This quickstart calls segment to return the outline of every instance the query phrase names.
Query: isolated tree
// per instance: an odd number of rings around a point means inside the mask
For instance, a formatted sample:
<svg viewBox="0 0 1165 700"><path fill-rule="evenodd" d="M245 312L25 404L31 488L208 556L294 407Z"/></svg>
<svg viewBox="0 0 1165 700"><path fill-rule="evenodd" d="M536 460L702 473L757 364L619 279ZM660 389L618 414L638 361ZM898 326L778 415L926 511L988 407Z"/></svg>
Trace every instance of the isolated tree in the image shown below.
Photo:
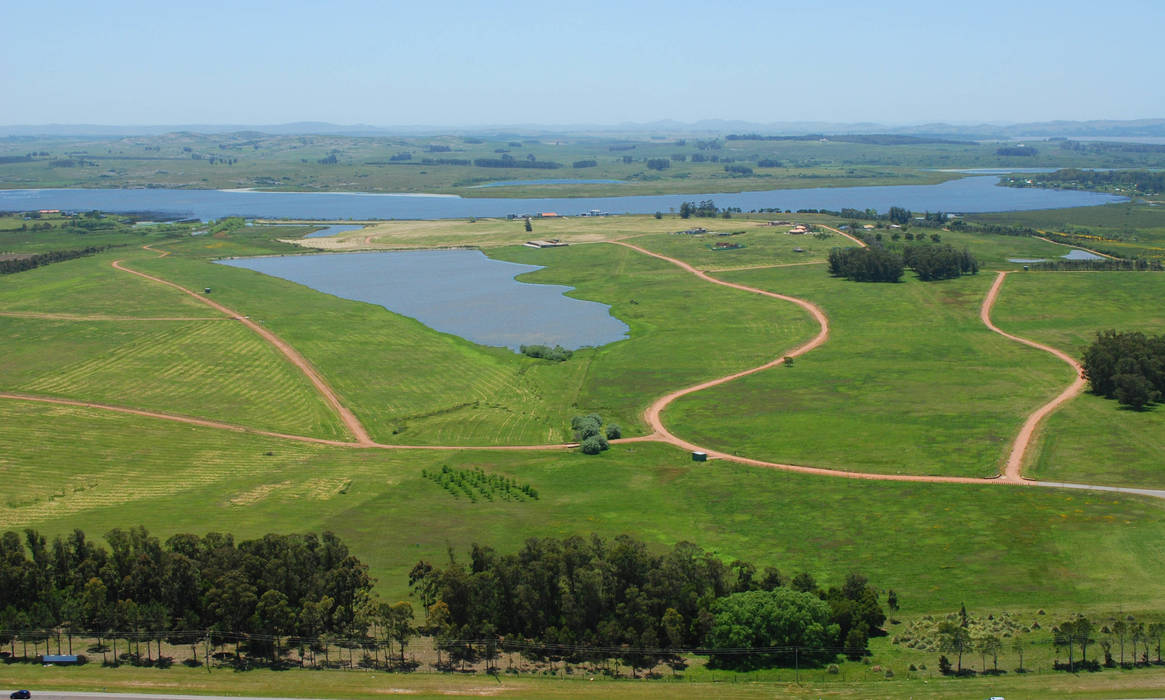
<svg viewBox="0 0 1165 700"><path fill-rule="evenodd" d="M531 219L527 217L524 222L525 232L532 232L532 224Z"/></svg>
<svg viewBox="0 0 1165 700"><path fill-rule="evenodd" d="M1024 653L1026 650L1026 642L1022 636L1017 635L1012 642L1012 648L1019 658L1019 666L1017 670L1021 673L1025 672L1024 665Z"/></svg>
<svg viewBox="0 0 1165 700"><path fill-rule="evenodd" d="M953 653L957 655L957 673L962 674L961 660L964 653L970 652L973 648L972 638L966 627L948 622L943 622L939 628L940 650L946 653Z"/></svg>

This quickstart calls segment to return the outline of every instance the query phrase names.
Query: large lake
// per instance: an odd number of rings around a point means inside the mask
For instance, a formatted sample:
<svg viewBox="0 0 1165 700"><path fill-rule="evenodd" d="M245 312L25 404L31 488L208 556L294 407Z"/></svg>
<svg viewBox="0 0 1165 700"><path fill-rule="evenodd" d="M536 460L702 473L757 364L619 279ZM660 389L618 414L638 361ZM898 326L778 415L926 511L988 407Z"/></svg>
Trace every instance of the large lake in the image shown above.
<svg viewBox="0 0 1165 700"><path fill-rule="evenodd" d="M588 345L597 346L627 338L628 326L609 314L610 306L563 296L571 287L517 282L513 277L542 267L494 260L475 250L428 250L418 251L285 256L227 260L221 263L286 279L340 297L381 305L393 312L416 319L436 330L454 334L480 344L516 348L523 344L561 345L572 350Z"/></svg>
<svg viewBox="0 0 1165 700"><path fill-rule="evenodd" d="M150 212L208 220L230 216L317 219L436 219L546 212L573 215L595 209L611 213L644 213L677 211L682 202L712 199L719 207L739 207L746 211L765 208L810 209L873 208L883 212L896 205L916 211L979 212L1064 208L1127 201L1123 197L1086 191L999 187L997 177L968 177L933 185L793 189L756 192L573 198L466 198L444 195L395 195L356 193L317 193L147 189L68 189L0 190L0 211L20 211L40 209L99 210L118 212Z"/></svg>

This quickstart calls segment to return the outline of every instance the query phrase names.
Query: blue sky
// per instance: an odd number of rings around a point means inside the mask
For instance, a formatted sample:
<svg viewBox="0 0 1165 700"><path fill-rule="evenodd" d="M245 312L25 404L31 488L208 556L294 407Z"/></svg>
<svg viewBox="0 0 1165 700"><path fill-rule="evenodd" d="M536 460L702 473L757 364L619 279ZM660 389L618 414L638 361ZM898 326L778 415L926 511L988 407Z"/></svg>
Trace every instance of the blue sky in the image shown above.
<svg viewBox="0 0 1165 700"><path fill-rule="evenodd" d="M620 2L423 2L241 2L11 0L0 4L0 25L7 28L0 49L0 123L191 124L266 124L311 120L379 125L610 124L658 120L738 119L759 122L800 121L911 123L942 121L962 123L1165 117L1159 44L1165 34L1165 1L1133 0L1111 5L1076 1L884 2Z"/></svg>

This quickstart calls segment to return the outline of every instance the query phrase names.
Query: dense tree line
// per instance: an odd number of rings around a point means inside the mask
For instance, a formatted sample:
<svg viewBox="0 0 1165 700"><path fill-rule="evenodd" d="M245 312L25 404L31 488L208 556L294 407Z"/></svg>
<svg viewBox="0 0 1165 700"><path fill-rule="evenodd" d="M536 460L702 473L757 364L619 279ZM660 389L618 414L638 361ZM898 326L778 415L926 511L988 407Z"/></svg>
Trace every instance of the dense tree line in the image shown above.
<svg viewBox="0 0 1165 700"><path fill-rule="evenodd" d="M598 165L597 160L593 159L584 159L582 160L574 161L571 166L576 169L595 167Z"/></svg>
<svg viewBox="0 0 1165 700"><path fill-rule="evenodd" d="M732 175L741 176L751 176L754 172L751 167L740 165L724 165L724 171Z"/></svg>
<svg viewBox="0 0 1165 700"><path fill-rule="evenodd" d="M844 134L840 135L808 134L796 136L771 136L752 133L745 134L730 134L725 137L726 140L785 141L819 141L824 139L832 141L892 146L899 145L944 144L967 145L973 145L975 142L954 140L940 137L918 136L899 134Z"/></svg>
<svg viewBox="0 0 1165 700"><path fill-rule="evenodd" d="M1020 145L1016 146L1004 146L996 149L996 155L1007 156L1014 156L1031 157L1038 154L1038 149L1031 146Z"/></svg>
<svg viewBox="0 0 1165 700"><path fill-rule="evenodd" d="M1085 142L1065 140L1059 144L1061 149L1070 151L1105 154L1114 152L1123 153L1165 153L1165 144L1128 143L1114 142Z"/></svg>
<svg viewBox="0 0 1165 700"><path fill-rule="evenodd" d="M88 635L101 640L111 636L145 641L148 655L150 641L194 644L208 629L235 640L246 639L252 650L275 657L281 638L296 636L314 640L324 635L365 636L370 625L393 614L411 620L411 609L376 609L370 594L373 582L365 567L334 534L270 535L236 543L231 535L212 533L202 536L181 533L161 542L142 527L115 529L105 535L106 548L88 539L82 530L50 541L33 529L0 535L0 584L4 607L0 609L0 644L43 640L52 631Z"/></svg>
<svg viewBox="0 0 1165 700"><path fill-rule="evenodd" d="M964 274L977 274L979 266L977 261L966 248L959 250L948 244L937 245L925 244L923 245L907 245L903 250L903 262L905 266L915 271L921 281L930 281L956 278Z"/></svg>
<svg viewBox="0 0 1165 700"><path fill-rule="evenodd" d="M1027 186L1081 189L1098 189L1115 187L1145 195L1154 195L1165 192L1165 171L1137 170L1085 170L1070 168L1033 176L1019 180L1013 179L1008 181L1009 185L1019 187ZM1027 180L1031 180L1031 184L1027 185Z"/></svg>
<svg viewBox="0 0 1165 700"><path fill-rule="evenodd" d="M422 165L444 165L467 166L471 164L470 159L454 158L424 158L420 161Z"/></svg>
<svg viewBox="0 0 1165 700"><path fill-rule="evenodd" d="M108 246L96 246L81 249L54 251L5 260L0 260L0 274L12 274L32 269L41 266L96 254L106 249Z"/></svg>
<svg viewBox="0 0 1165 700"><path fill-rule="evenodd" d="M904 271L904 263L901 255L878 246L865 247L835 248L830 251L828 258L828 270L830 275L860 282L900 282Z"/></svg>
<svg viewBox="0 0 1165 700"><path fill-rule="evenodd" d="M1026 266L1035 270L1077 271L1165 271L1165 265L1161 260L1136 257L1125 259L1080 260L1047 260L1036 263L1030 263Z"/></svg>
<svg viewBox="0 0 1165 700"><path fill-rule="evenodd" d="M652 158L646 160L646 166L648 169L660 171L671 167L671 161L667 158Z"/></svg>
<svg viewBox="0 0 1165 700"><path fill-rule="evenodd" d="M642 668L672 659L679 648L729 652L715 655L717 665L737 668L751 664L792 663L797 652L801 662L826 661L846 647L861 655L868 639L886 620L875 591L862 576L851 575L841 588L820 589L809 574L799 574L790 581L772 566L761 570L745 560L726 563L692 543L681 543L662 554L652 554L644 543L626 535L608 541L601 538L529 539L517 554L501 554L488 547L473 545L466 563L452 558L445 569L421 560L410 572L410 586L428 612L428 623L441 648L456 659L471 660L513 644L553 658L604 658L622 647L631 651L631 663Z"/></svg>
<svg viewBox="0 0 1165 700"><path fill-rule="evenodd" d="M502 158L477 158L473 160L473 165L477 167L494 168L548 169L555 169L563 167L561 163L550 161L524 160L518 160L507 154L503 154Z"/></svg>
<svg viewBox="0 0 1165 700"><path fill-rule="evenodd" d="M1147 336L1140 332L1119 332L1115 330L1108 330L1097 334L1096 340L1086 350L1082 359L1084 375L1088 380L1093 393L1118 400L1121 404L1139 410L1150 404L1161 400L1165 393L1165 335Z"/></svg>

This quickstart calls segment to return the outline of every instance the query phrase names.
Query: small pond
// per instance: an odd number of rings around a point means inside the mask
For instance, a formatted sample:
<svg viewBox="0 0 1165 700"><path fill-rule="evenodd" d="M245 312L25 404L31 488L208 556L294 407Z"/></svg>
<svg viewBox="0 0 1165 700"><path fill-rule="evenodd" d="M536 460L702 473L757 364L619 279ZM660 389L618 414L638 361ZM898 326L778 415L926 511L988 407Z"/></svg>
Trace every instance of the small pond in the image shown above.
<svg viewBox="0 0 1165 700"><path fill-rule="evenodd" d="M436 330L461 336L475 343L516 349L523 344L561 345L570 349L607 344L627 337L629 327L611 315L607 305L564 296L572 287L517 282L514 276L542 267L494 260L475 250L427 250L390 252L284 256L227 260L221 263L286 279L334 296L381 305L392 312L411 317Z"/></svg>
<svg viewBox="0 0 1165 700"><path fill-rule="evenodd" d="M1072 261L1093 260L1104 260L1104 257L1087 251L1076 249L1072 249L1070 252L1060 257L1063 259ZM1008 258L1009 262L1015 263L1030 264L1048 262L1048 260L1043 258L1038 259L1032 258Z"/></svg>
<svg viewBox="0 0 1165 700"><path fill-rule="evenodd" d="M330 225L322 229L311 233L304 236L304 238L315 238L331 236L344 232L363 229L364 225L353 225L342 224L338 225Z"/></svg>

